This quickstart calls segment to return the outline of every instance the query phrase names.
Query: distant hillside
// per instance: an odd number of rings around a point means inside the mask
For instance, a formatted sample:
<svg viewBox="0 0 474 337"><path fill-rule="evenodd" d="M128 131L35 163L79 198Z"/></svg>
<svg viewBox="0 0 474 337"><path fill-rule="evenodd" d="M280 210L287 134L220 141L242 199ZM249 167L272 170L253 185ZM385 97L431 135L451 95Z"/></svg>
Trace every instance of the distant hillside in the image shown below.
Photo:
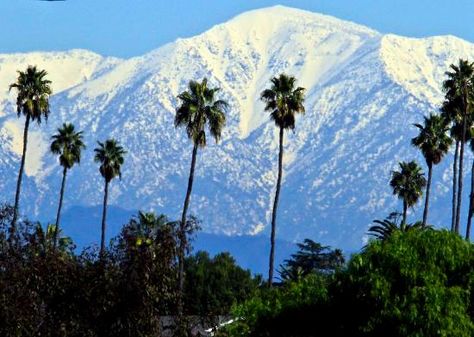
<svg viewBox="0 0 474 337"><path fill-rule="evenodd" d="M203 220L203 232L230 235L267 235L276 174L277 156L277 132L258 98L272 76L285 72L296 76L299 85L307 88L306 114L297 119L295 132L288 132L285 145L284 179L278 218L278 238L293 242L308 238L346 250L358 249L363 244L368 226L374 218L383 218L401 205L388 186L390 172L400 160L423 159L408 141L417 133L412 123L421 121L424 114L435 112L443 97L441 86L445 70L460 57L474 59L474 44L449 36L417 39L381 34L371 29L324 15L278 6L245 13L198 36L173 42L144 55L125 60L104 58L86 51L0 55L0 188L5 200L12 200L19 159L23 120L17 120L14 110L14 93L7 94L8 85L15 77L15 71L31 63L45 68L50 74L56 94L51 100L51 116L46 126L32 128L22 203L22 211L44 219L54 219L61 177L56 159L48 153L49 137L62 122L72 122L84 132L88 148L80 166L73 169L68 177L65 207L82 212L80 207L100 207L102 200L102 181L92 157L96 141L116 137L127 149L122 181L112 181L109 202L119 208L153 210L176 219L182 207L191 157L191 146L183 130L175 130L173 123L177 94L185 88L189 80L208 77L212 85L221 86L220 96L231 104L222 141L216 145L212 142L198 156L195 182L191 203L191 212ZM450 186L450 157L434 170L430 216L435 225L449 224ZM85 227L74 231L90 231ZM471 161L466 159L466 171Z"/></svg>

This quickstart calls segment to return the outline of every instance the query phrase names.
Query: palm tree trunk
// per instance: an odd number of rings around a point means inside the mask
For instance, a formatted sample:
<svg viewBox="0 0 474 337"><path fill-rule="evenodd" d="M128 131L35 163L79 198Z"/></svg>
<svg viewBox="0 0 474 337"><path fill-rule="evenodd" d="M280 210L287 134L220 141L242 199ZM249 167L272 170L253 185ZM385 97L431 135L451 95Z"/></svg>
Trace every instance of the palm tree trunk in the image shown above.
<svg viewBox="0 0 474 337"><path fill-rule="evenodd" d="M425 203L423 215L423 219L422 226L425 227L427 223L428 212L429 202L430 190L432 178L432 165L430 162L428 165L428 179L426 189Z"/></svg>
<svg viewBox="0 0 474 337"><path fill-rule="evenodd" d="M463 130L460 150L459 163L458 190L456 212L455 233L459 234L459 228L461 208L462 197L463 181L463 164L464 150L466 138L467 118L467 111L465 111L463 115Z"/></svg>
<svg viewBox="0 0 474 337"><path fill-rule="evenodd" d="M103 208L102 222L101 231L101 237L100 256L101 260L103 260L105 252L105 242L106 222L107 209L108 191L108 186L109 182L105 179L104 193Z"/></svg>
<svg viewBox="0 0 474 337"><path fill-rule="evenodd" d="M53 242L54 250L56 249L57 245L58 235L59 231L59 227L60 217L62 206L66 179L67 173L67 169L65 166L63 170L63 175L60 193L59 203L58 207L54 233Z"/></svg>
<svg viewBox="0 0 474 337"><path fill-rule="evenodd" d="M474 159L473 161L471 171L471 188L470 199L469 210L467 226L466 231L466 239L468 240L470 239L470 235L472 219L473 214L474 210Z"/></svg>
<svg viewBox="0 0 474 337"><path fill-rule="evenodd" d="M23 149L21 163L19 172L18 177L15 198L14 211L11 225L10 234L12 239L15 235L16 229L16 223L18 218L19 210L19 204L21 188L22 178L24 170L26 158L27 147L28 133L30 121L30 115L27 113L25 122L23 140Z"/></svg>
<svg viewBox="0 0 474 337"><path fill-rule="evenodd" d="M271 246L270 248L269 267L269 273L268 284L270 288L273 282L274 262L275 243L276 221L276 217L278 205L281 186L282 175L283 155L283 151L284 151L283 147L284 129L280 126L279 143L279 148L278 171L278 175L275 196L272 215L271 230L271 238L270 242Z"/></svg>
<svg viewBox="0 0 474 337"><path fill-rule="evenodd" d="M408 209L406 201L403 201L403 209L402 220L402 224L406 224L407 214L407 207Z"/></svg>
<svg viewBox="0 0 474 337"><path fill-rule="evenodd" d="M194 144L192 155L191 165L189 174L187 190L180 224L179 241L178 268L178 287L179 285L178 294L178 320L180 323L183 313L183 302L184 280L184 258L186 246L186 219L192 190L194 175L197 154L198 146L197 144Z"/></svg>
<svg viewBox="0 0 474 337"><path fill-rule="evenodd" d="M454 156L453 169L453 186L452 207L452 218L451 231L453 232L455 231L456 215L456 207L457 189L458 179L457 181L458 164L459 146L459 142L457 139L456 143Z"/></svg>

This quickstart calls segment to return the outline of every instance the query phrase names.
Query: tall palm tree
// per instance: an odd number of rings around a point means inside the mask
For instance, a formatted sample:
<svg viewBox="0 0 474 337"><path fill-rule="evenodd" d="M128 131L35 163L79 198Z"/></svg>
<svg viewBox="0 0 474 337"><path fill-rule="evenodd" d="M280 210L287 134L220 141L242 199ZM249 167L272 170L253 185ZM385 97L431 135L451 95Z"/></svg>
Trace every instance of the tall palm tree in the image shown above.
<svg viewBox="0 0 474 337"><path fill-rule="evenodd" d="M269 272L268 285L272 286L274 267L275 234L276 228L276 217L281 186L283 159L283 153L284 131L289 129L294 130L296 114L305 112L304 104L304 95L305 89L301 87L295 87L296 82L296 78L285 74L280 74L279 77L275 77L271 79L271 87L264 90L261 94L261 100L265 102L265 111L270 112L270 117L279 129L279 143L278 174L272 214L271 229L271 245L269 261Z"/></svg>
<svg viewBox="0 0 474 337"><path fill-rule="evenodd" d="M470 240L471 227L472 223L472 219L474 212L474 160L473 160L471 168L471 191L469 201L470 199L469 205L468 218L466 230L466 234L465 236L466 240ZM470 142L471 151L474 152L474 140L471 133Z"/></svg>
<svg viewBox="0 0 474 337"><path fill-rule="evenodd" d="M115 139L108 139L104 143L98 142L98 147L94 149L95 154L94 161L101 164L99 169L101 174L104 179L104 191L103 208L101 232L101 238L100 255L102 259L105 251L105 242L106 220L107 211L108 191L109 184L114 178L119 177L121 180L121 167L124 162L124 156L127 152L118 143Z"/></svg>
<svg viewBox="0 0 474 337"><path fill-rule="evenodd" d="M400 171L393 171L390 185L393 190L393 194L398 196L403 202L402 224L406 224L407 212L407 208L415 205L422 195L422 191L426 184L426 180L421 168L414 160L410 162L399 162Z"/></svg>
<svg viewBox="0 0 474 337"><path fill-rule="evenodd" d="M49 97L52 93L51 82L45 78L48 73L44 70L38 70L36 66L28 66L26 71L18 71L18 76L16 82L10 85L9 89L16 89L18 93L16 101L17 113L18 117L25 115L25 121L23 139L23 146L21 162L18 177L15 197L14 212L11 227L11 235L13 236L16 230L16 226L19 210L19 204L21 189L21 185L26 158L28 135L29 127L31 121L36 121L38 125L41 124L43 117L46 121L50 112L49 105Z"/></svg>
<svg viewBox="0 0 474 337"><path fill-rule="evenodd" d="M412 145L420 149L425 159L428 169L428 178L425 196L425 203L423 215L422 225L426 226L428 214L429 200L430 190L432 178L432 171L433 165L438 165L448 151L452 143L452 140L447 133L449 129L445 119L441 116L432 114L428 117L424 117L424 125L418 124L414 124L419 130L419 135L412 139Z"/></svg>
<svg viewBox="0 0 474 337"><path fill-rule="evenodd" d="M462 106L460 98L447 98L443 103L441 109L441 114L445 119L451 123L450 136L455 142L455 147L453 165L453 176L452 205L452 213L451 232L455 230L456 219L456 215L458 176L457 176L459 168L458 167L459 149L462 138Z"/></svg>
<svg viewBox="0 0 474 337"><path fill-rule="evenodd" d="M185 127L188 138L193 142L193 148L187 190L184 202L179 231L179 245L178 260L179 264L178 273L179 288L178 295L178 315L181 316L182 312L182 294L184 286L184 259L186 243L186 229L187 215L192 189L198 148L204 148L207 142L206 137L206 127L212 137L218 142L221 136L226 120L225 113L228 107L228 103L223 100L217 99L216 95L220 88L212 88L208 87L208 82L205 77L202 82L194 81L190 81L188 85L188 90L184 91L177 96L180 104L176 110L175 120L174 121L175 127Z"/></svg>
<svg viewBox="0 0 474 337"><path fill-rule="evenodd" d="M66 181L67 171L73 167L75 163L80 163L81 156L81 152L85 147L83 140L83 132L81 131L76 132L73 124L68 123L64 123L62 127L58 129L56 134L52 136L52 142L50 148L51 152L59 156L59 162L63 169L63 174L56 220L55 225L55 230L53 239L54 247L55 249L57 245L57 238L59 227L60 217Z"/></svg>
<svg viewBox="0 0 474 337"><path fill-rule="evenodd" d="M458 187L457 191L456 216L454 229L456 233L459 233L459 228L463 183L463 171L464 149L466 141L466 134L468 127L468 122L471 105L470 103L473 90L474 82L473 78L474 72L474 65L466 60L460 59L458 65L450 64L451 71L445 73L448 78L443 83L443 88L446 94L446 99L451 100L459 99L461 103L462 121L462 135L460 143L459 164Z"/></svg>

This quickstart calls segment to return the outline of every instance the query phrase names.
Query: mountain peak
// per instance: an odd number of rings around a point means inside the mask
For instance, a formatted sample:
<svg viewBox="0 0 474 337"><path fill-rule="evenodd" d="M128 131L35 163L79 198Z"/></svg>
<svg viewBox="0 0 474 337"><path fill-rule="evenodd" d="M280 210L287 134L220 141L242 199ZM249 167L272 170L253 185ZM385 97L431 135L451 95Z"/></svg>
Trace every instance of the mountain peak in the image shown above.
<svg viewBox="0 0 474 337"><path fill-rule="evenodd" d="M290 24L299 25L303 27L308 25L314 27L326 27L335 28L354 33L379 34L374 30L369 28L349 21L340 19L332 16L291 7L281 5L277 5L248 11L238 15L222 25L238 25L242 29L249 26L254 27L260 27L282 25Z"/></svg>
<svg viewBox="0 0 474 337"><path fill-rule="evenodd" d="M306 114L297 118L295 132L285 133L284 178L279 219L281 235L293 241L308 237L341 248L357 248L372 219L381 218L399 206L387 182L397 161L411 158L424 159L408 144L416 132L411 125L436 108L443 95L440 89L445 70L460 57L474 59L474 45L452 37L417 39L381 34L366 27L324 15L282 6L276 6L246 12L197 36L176 41L144 55L118 62L106 62L99 57L93 62L71 54L56 58L47 56L41 63L33 56L0 58L0 87L6 90L23 64L36 63L49 71L56 95L52 98L51 122L33 130L36 134L27 162L24 211L47 218L54 215L56 200L55 195L61 180L56 158L47 154L49 137L62 122L71 122L85 132L85 142L92 147L98 139L116 138L127 147L128 153L123 169L123 180L112 183L109 203L132 209L145 209L176 216L179 212L187 179L191 146L184 131L173 128L177 94L185 89L189 80L207 77L212 85L220 87L219 97L231 103L221 143L216 146L212 140L200 154L190 211L202 219L204 231L234 234L250 234L268 230L276 171L278 135L258 95L269 83L270 78L283 72L296 76L298 85L307 88ZM18 165L22 126L17 120L14 108L14 97L5 91L5 100L0 96L0 189L6 191L15 189L13 177ZM101 203L102 180L93 161L93 151L86 151L80 165L71 172L65 205L93 206ZM435 171L436 196L432 217L440 224L446 220L444 205L449 203L449 166L443 161Z"/></svg>

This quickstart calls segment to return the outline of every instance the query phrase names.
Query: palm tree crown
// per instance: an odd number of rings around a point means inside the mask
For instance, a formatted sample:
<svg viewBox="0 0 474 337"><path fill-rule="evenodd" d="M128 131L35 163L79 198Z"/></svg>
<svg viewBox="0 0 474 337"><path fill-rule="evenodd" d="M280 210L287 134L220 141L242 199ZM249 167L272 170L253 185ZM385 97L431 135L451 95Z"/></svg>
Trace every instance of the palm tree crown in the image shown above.
<svg viewBox="0 0 474 337"><path fill-rule="evenodd" d="M390 185L393 189L393 194L398 196L403 202L403 218L402 222L406 223L406 209L415 205L418 201L422 194L423 189L426 185L426 181L424 174L419 166L414 160L410 162L399 162L400 171L393 171Z"/></svg>
<svg viewBox="0 0 474 337"><path fill-rule="evenodd" d="M414 161L409 162L400 162L399 164L401 171L392 171L392 178L389 185L393 188L393 193L406 202L408 207L414 206L418 201L426 184L426 180L420 166Z"/></svg>
<svg viewBox="0 0 474 337"><path fill-rule="evenodd" d="M86 148L83 142L83 131L76 132L73 124L68 123L64 123L62 127L57 129L58 133L51 137L53 141L50 148L53 154L59 155L59 159L61 166L67 169L71 169L75 163L80 163L81 155L81 151Z"/></svg>
<svg viewBox="0 0 474 337"><path fill-rule="evenodd" d="M126 153L122 146L118 145L117 141L114 139L108 139L104 143L98 142L98 148L94 149L95 154L94 161L101 164L100 167L100 173L108 183L117 176L121 179L121 167L124 162L124 156Z"/></svg>
<svg viewBox="0 0 474 337"><path fill-rule="evenodd" d="M396 212L392 212L386 219L382 220L377 219L373 221L374 224L368 229L368 234L380 240L384 241L390 238L394 233L399 232L406 232L414 230L420 230L431 229L431 226L425 226L420 222L416 222L412 224L408 224L399 221L400 216L401 214Z"/></svg>
<svg viewBox="0 0 474 337"><path fill-rule="evenodd" d="M304 95L305 89L301 87L295 88L296 78L285 74L280 74L279 77L275 77L271 79L271 88L264 90L261 94L261 98L265 103L265 111L270 112L270 116L277 126L284 129L294 129L295 125L295 113L304 113L305 109L303 104L304 100Z"/></svg>
<svg viewBox="0 0 474 337"><path fill-rule="evenodd" d="M441 116L432 114L428 117L424 117L424 125L418 124L414 124L420 131L419 135L412 139L412 145L420 149L426 161L428 166L433 165L437 165L448 151L452 143L452 140L447 133L449 129L445 119Z"/></svg>
<svg viewBox="0 0 474 337"><path fill-rule="evenodd" d="M18 116L22 114L30 118L40 124L43 118L47 119L50 111L49 106L49 97L52 93L52 90L50 86L51 81L45 79L47 72L44 70L39 70L34 66L28 66L25 72L18 71L18 75L17 82L10 85L10 90L14 88L18 91L17 99L16 103Z"/></svg>
<svg viewBox="0 0 474 337"><path fill-rule="evenodd" d="M463 97L467 98L474 84L474 78L473 80L474 70L474 64L466 60L460 59L458 65L450 64L451 71L444 72L448 78L443 83L443 89L445 90L447 98ZM465 100L462 104L468 103ZM463 108L467 108L464 105Z"/></svg>
<svg viewBox="0 0 474 337"><path fill-rule="evenodd" d="M175 127L185 127L188 136L196 146L202 147L206 147L206 136L205 129L207 124L210 134L214 137L217 143L221 137L221 134L226 122L225 112L229 105L225 100L216 100L216 93L221 89L217 88L209 88L206 77L201 83L194 81L189 81L189 90L183 92L177 96L182 104L176 109L175 123Z"/></svg>

